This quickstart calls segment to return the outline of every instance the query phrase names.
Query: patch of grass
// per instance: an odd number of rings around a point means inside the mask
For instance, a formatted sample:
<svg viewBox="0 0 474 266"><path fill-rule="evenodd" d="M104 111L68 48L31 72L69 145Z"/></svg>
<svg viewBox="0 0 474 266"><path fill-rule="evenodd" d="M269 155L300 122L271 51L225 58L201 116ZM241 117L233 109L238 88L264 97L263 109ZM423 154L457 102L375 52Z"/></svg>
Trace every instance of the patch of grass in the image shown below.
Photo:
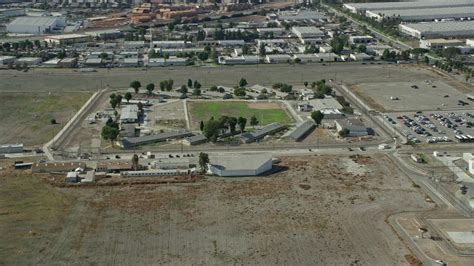
<svg viewBox="0 0 474 266"><path fill-rule="evenodd" d="M0 260L6 264L17 264L19 258L26 261L30 261L36 256L40 249L52 241L61 228L62 219L67 212L71 201L68 197L52 187L42 182L38 177L29 175L22 173L7 173L0 176L0 219L0 248Z"/></svg>
<svg viewBox="0 0 474 266"><path fill-rule="evenodd" d="M247 126L249 127L250 118L255 115L259 121L259 125L265 125L276 122L283 124L287 124L292 122L292 120L288 115L284 109L280 108L258 109L252 108L250 104L245 102L230 102L224 101L222 102L191 102L189 110L192 122L195 126L201 121L206 121L213 117L216 119L224 115L236 117L241 116L247 118Z"/></svg>

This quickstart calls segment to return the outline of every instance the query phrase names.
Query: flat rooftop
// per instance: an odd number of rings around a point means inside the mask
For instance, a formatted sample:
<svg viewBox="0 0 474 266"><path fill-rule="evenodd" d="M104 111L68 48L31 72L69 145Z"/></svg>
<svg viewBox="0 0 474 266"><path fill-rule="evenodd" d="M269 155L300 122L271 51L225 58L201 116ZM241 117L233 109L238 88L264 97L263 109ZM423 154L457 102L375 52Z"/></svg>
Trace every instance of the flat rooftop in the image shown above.
<svg viewBox="0 0 474 266"><path fill-rule="evenodd" d="M437 22L415 23L409 23L400 25L403 27L409 28L423 32L435 32L458 31L474 31L474 21L451 21L447 22Z"/></svg>
<svg viewBox="0 0 474 266"><path fill-rule="evenodd" d="M474 16L474 3L472 6L458 7L434 8L429 8L407 9L382 10L373 9L369 11L375 14L383 14L384 16L395 17L400 16L401 18L405 17L428 16L434 17L435 16L441 18L447 18L456 16L463 15L467 17L471 17Z"/></svg>
<svg viewBox="0 0 474 266"><path fill-rule="evenodd" d="M471 0L459 0L441 1L426 1L422 2L418 1L418 2L413 1L409 2L393 2L371 3L348 3L344 5L346 6L355 8L359 10L371 10L375 9L379 10L400 9L425 8L445 7L466 6L474 6L474 2Z"/></svg>

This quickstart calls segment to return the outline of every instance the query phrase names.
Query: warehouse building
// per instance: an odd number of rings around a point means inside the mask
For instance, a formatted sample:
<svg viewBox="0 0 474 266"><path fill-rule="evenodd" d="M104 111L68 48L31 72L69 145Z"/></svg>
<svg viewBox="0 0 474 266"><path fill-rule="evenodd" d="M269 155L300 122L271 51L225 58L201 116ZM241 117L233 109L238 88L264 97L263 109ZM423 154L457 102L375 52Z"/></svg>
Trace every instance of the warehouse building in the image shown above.
<svg viewBox="0 0 474 266"><path fill-rule="evenodd" d="M463 38L474 37L474 21L451 21L447 22L437 22L419 23L399 24L399 30L403 33L412 36L419 39L451 38Z"/></svg>
<svg viewBox="0 0 474 266"><path fill-rule="evenodd" d="M292 57L290 55L286 54L269 54L271 55L266 55L265 60L265 62L270 64L277 63L288 63L292 61Z"/></svg>
<svg viewBox="0 0 474 266"><path fill-rule="evenodd" d="M209 166L209 172L212 174L223 177L255 176L260 175L271 170L273 166L272 158L270 154L246 154L244 155L229 155L211 156Z"/></svg>
<svg viewBox="0 0 474 266"><path fill-rule="evenodd" d="M222 56L218 58L218 62L221 64L226 65L239 65L252 64L256 64L260 63L260 57L258 56L244 56L232 57L226 56Z"/></svg>
<svg viewBox="0 0 474 266"><path fill-rule="evenodd" d="M81 43L89 41L91 37L87 35L83 34L67 34L65 35L48 36L43 39L50 44L55 43L53 44L60 45L68 45L76 43Z"/></svg>
<svg viewBox="0 0 474 266"><path fill-rule="evenodd" d="M26 34L30 34L39 35L51 33L61 33L66 25L66 19L63 17L19 17L6 25L6 29L8 33Z"/></svg>
<svg viewBox="0 0 474 266"><path fill-rule="evenodd" d="M16 60L16 64L22 66L29 66L38 65L42 62L42 58L38 57L23 57Z"/></svg>
<svg viewBox="0 0 474 266"><path fill-rule="evenodd" d="M12 56L0 56L0 66L6 66L14 64L16 60L16 57Z"/></svg>
<svg viewBox="0 0 474 266"><path fill-rule="evenodd" d="M136 146L150 144L165 141L184 138L194 135L190 132L186 131L174 131L170 132L166 132L157 134L131 138L124 138L122 141L122 146L125 148L132 148Z"/></svg>
<svg viewBox="0 0 474 266"><path fill-rule="evenodd" d="M439 8L450 7L463 7L474 6L474 2L471 0L451 0L449 1L418 1L396 2L367 3L348 3L343 5L343 7L349 10L353 13L365 14L367 10L391 10L414 9Z"/></svg>
<svg viewBox="0 0 474 266"><path fill-rule="evenodd" d="M465 19L474 17L474 4L473 6L459 7L441 8L419 9L412 9L390 10L371 10L366 12L366 16L375 20L380 21L384 19L400 19L403 21L430 21L448 19Z"/></svg>
<svg viewBox="0 0 474 266"><path fill-rule="evenodd" d="M134 123L138 121L138 112L139 110L137 105L126 105L126 106L122 108L120 116L120 122L123 123Z"/></svg>
<svg viewBox="0 0 474 266"><path fill-rule="evenodd" d="M55 163L49 162L47 163L34 163L32 166L32 173L43 173L60 172L64 172L77 171L75 170L79 168L81 169L85 169L87 165L83 162L67 162L59 163L61 162Z"/></svg>
<svg viewBox="0 0 474 266"><path fill-rule="evenodd" d="M267 125L262 128L257 130L253 132L248 132L242 135L242 141L245 143L250 143L262 139L266 136L277 132L285 128L281 125L277 123L273 123L268 125Z"/></svg>
<svg viewBox="0 0 474 266"><path fill-rule="evenodd" d="M183 140L183 144L191 146L202 144L207 142L208 141L206 137L203 135L201 134L199 135L188 137Z"/></svg>
<svg viewBox="0 0 474 266"><path fill-rule="evenodd" d="M0 18L7 18L11 17L24 16L25 14L25 10L21 8L9 8L7 9L0 9ZM0 3L1 5L1 0Z"/></svg>
<svg viewBox="0 0 474 266"><path fill-rule="evenodd" d="M153 67L175 66L185 66L188 64L189 60L188 58L181 58L175 57L171 57L167 59L163 58L148 58L148 60L146 62L146 66Z"/></svg>
<svg viewBox="0 0 474 266"><path fill-rule="evenodd" d="M421 40L420 41L420 48L427 49L436 49L434 50L444 49L448 47L451 47L464 45L464 42L460 40L454 39L423 39Z"/></svg>
<svg viewBox="0 0 474 266"><path fill-rule="evenodd" d="M300 141L306 137L316 126L314 122L310 120L304 121L306 122L301 123L295 127L293 131L288 135L288 139L289 138L295 141Z"/></svg>
<svg viewBox="0 0 474 266"><path fill-rule="evenodd" d="M0 154L15 153L22 153L23 151L23 144L3 144L5 145L0 145Z"/></svg>
<svg viewBox="0 0 474 266"><path fill-rule="evenodd" d="M292 28L292 32L299 38L302 40L302 39L313 38L322 38L325 36L323 32L317 28L313 26L307 26L305 27L294 27Z"/></svg>
<svg viewBox="0 0 474 266"><path fill-rule="evenodd" d="M367 136L371 134L371 130L367 127L360 121L356 119L337 119L339 120L335 120L335 122L336 128L338 132L344 131L346 132L345 136L348 137L354 137Z"/></svg>

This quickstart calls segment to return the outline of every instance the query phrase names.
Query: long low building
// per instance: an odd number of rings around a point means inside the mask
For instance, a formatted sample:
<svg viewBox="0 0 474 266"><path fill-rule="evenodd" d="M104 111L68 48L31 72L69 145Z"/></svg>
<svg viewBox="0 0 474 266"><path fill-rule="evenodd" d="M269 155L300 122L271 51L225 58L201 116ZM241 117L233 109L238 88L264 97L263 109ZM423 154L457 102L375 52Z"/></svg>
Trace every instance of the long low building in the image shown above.
<svg viewBox="0 0 474 266"><path fill-rule="evenodd" d="M316 126L314 122L310 120L308 120L296 126L292 132L288 135L289 138L295 141L299 141L305 138L315 127Z"/></svg>
<svg viewBox="0 0 474 266"><path fill-rule="evenodd" d="M440 8L418 9L411 9L389 10L371 10L366 12L366 16L380 21L383 19L400 19L403 21L432 21L438 19L456 19L469 18L474 17L474 6L467 6L465 7L456 7Z"/></svg>
<svg viewBox="0 0 474 266"><path fill-rule="evenodd" d="M223 177L253 176L257 176L269 171L272 169L273 163L272 158L270 154L245 154L245 156L243 155L236 156L228 155L212 156L210 159L209 168L209 172L215 175Z"/></svg>
<svg viewBox="0 0 474 266"><path fill-rule="evenodd" d="M32 166L32 173L42 173L63 172L67 172L74 171L78 168L85 169L87 165L83 162L48 162L46 163L34 163Z"/></svg>
<svg viewBox="0 0 474 266"><path fill-rule="evenodd" d="M392 10L413 9L432 8L455 7L474 6L474 2L471 0L451 0L447 1L424 1L390 2L362 3L347 3L342 6L354 13L358 13L363 14L368 10Z"/></svg>
<svg viewBox="0 0 474 266"><path fill-rule="evenodd" d="M277 132L283 129L283 126L277 123L273 123L267 125L260 129L253 132L248 132L242 135L242 141L245 143L250 143L261 139L270 134L276 133Z"/></svg>
<svg viewBox="0 0 474 266"><path fill-rule="evenodd" d="M178 132L180 131L174 131L170 132L166 132L158 134L152 135L143 136L139 137L125 138L122 140L122 144L124 148L132 148L136 146L150 144L169 140L185 138L194 135L190 132L186 131Z"/></svg>
<svg viewBox="0 0 474 266"><path fill-rule="evenodd" d="M15 153L22 153L23 151L23 144L3 144L5 145L0 145L0 154Z"/></svg>
<svg viewBox="0 0 474 266"><path fill-rule="evenodd" d="M463 38L474 37L474 21L451 21L447 22L437 22L419 23L399 24L399 30L403 33L412 36L419 39L451 38L457 37L458 38Z"/></svg>

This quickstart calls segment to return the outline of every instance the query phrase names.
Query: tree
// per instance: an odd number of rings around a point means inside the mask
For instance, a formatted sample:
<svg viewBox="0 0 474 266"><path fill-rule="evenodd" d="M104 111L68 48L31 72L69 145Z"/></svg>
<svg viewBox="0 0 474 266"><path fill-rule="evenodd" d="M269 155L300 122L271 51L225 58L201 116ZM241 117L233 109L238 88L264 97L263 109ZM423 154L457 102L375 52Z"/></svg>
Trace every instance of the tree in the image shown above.
<svg viewBox="0 0 474 266"><path fill-rule="evenodd" d="M133 81L130 83L130 87L133 88L136 94L138 93L140 86L141 88L141 83L138 81Z"/></svg>
<svg viewBox="0 0 474 266"><path fill-rule="evenodd" d="M259 53L260 57L265 57L266 53L265 45L262 43L259 48Z"/></svg>
<svg viewBox="0 0 474 266"><path fill-rule="evenodd" d="M247 119L243 117L239 117L237 120L237 124L239 125L240 131L243 133L244 132L247 121Z"/></svg>
<svg viewBox="0 0 474 266"><path fill-rule="evenodd" d="M127 101L128 103L132 98L132 94L130 92L126 92L128 93L125 93L125 98Z"/></svg>
<svg viewBox="0 0 474 266"><path fill-rule="evenodd" d="M204 136L212 142L216 142L219 135L219 132L221 128L221 124L220 121L217 121L213 119L211 119L204 124L203 130L202 132Z"/></svg>
<svg viewBox="0 0 474 266"><path fill-rule="evenodd" d="M323 118L324 118L324 114L319 111L320 110L312 112L311 117L315 122L318 126L320 125Z"/></svg>
<svg viewBox="0 0 474 266"><path fill-rule="evenodd" d="M201 171L202 174L206 173L208 170L208 165L210 162L209 155L206 153L201 152L199 155L199 164Z"/></svg>
<svg viewBox="0 0 474 266"><path fill-rule="evenodd" d="M202 95L201 94L201 90L199 88L195 88L193 91L193 95L198 96Z"/></svg>
<svg viewBox="0 0 474 266"><path fill-rule="evenodd" d="M245 88L240 87L236 87L235 89L234 87L234 95L238 97L242 97L246 95L246 91Z"/></svg>
<svg viewBox="0 0 474 266"><path fill-rule="evenodd" d="M193 81L190 79L188 79L188 83L187 84L188 88L192 88L193 86Z"/></svg>
<svg viewBox="0 0 474 266"><path fill-rule="evenodd" d="M309 86L308 85L308 81L305 81L304 84L305 87Z"/></svg>
<svg viewBox="0 0 474 266"><path fill-rule="evenodd" d="M232 135L234 135L236 130L236 126L238 122L237 118L233 117L230 117L227 122L229 129Z"/></svg>
<svg viewBox="0 0 474 266"><path fill-rule="evenodd" d="M139 158L137 154L134 154L132 158L132 162L133 168L136 172L137 171L139 163Z"/></svg>
<svg viewBox="0 0 474 266"><path fill-rule="evenodd" d="M146 90L148 91L148 94L150 94L150 96L155 89L155 87L154 83L150 83L146 86Z"/></svg>
<svg viewBox="0 0 474 266"><path fill-rule="evenodd" d="M244 87L249 83L245 80L247 79L241 78L239 82L239 87L243 88Z"/></svg>
<svg viewBox="0 0 474 266"><path fill-rule="evenodd" d="M106 124L102 129L101 135L103 139L108 140L109 140L113 143L117 138L119 134L119 131L118 126L116 127L112 125L108 125Z"/></svg>
<svg viewBox="0 0 474 266"><path fill-rule="evenodd" d="M257 125L258 125L259 122L255 115L253 115L250 120L250 125L254 127Z"/></svg>
<svg viewBox="0 0 474 266"><path fill-rule="evenodd" d="M246 44L242 46L242 54L245 55L249 55L251 53L249 45Z"/></svg>
<svg viewBox="0 0 474 266"><path fill-rule="evenodd" d="M180 93L184 94L188 93L188 87L186 85L182 85L180 89Z"/></svg>
<svg viewBox="0 0 474 266"><path fill-rule="evenodd" d="M123 98L124 97L120 94L118 94L115 98L115 100L117 104L117 106L120 106Z"/></svg>
<svg viewBox="0 0 474 266"><path fill-rule="evenodd" d="M104 60L108 58L108 54L104 52L103 51L100 55L100 58Z"/></svg>
<svg viewBox="0 0 474 266"><path fill-rule="evenodd" d="M54 118L50 120L51 124L54 124L52 125L57 124L56 118L55 120Z"/></svg>
<svg viewBox="0 0 474 266"><path fill-rule="evenodd" d="M203 131L204 127L204 123L201 119L200 123L200 127L201 133Z"/></svg>

